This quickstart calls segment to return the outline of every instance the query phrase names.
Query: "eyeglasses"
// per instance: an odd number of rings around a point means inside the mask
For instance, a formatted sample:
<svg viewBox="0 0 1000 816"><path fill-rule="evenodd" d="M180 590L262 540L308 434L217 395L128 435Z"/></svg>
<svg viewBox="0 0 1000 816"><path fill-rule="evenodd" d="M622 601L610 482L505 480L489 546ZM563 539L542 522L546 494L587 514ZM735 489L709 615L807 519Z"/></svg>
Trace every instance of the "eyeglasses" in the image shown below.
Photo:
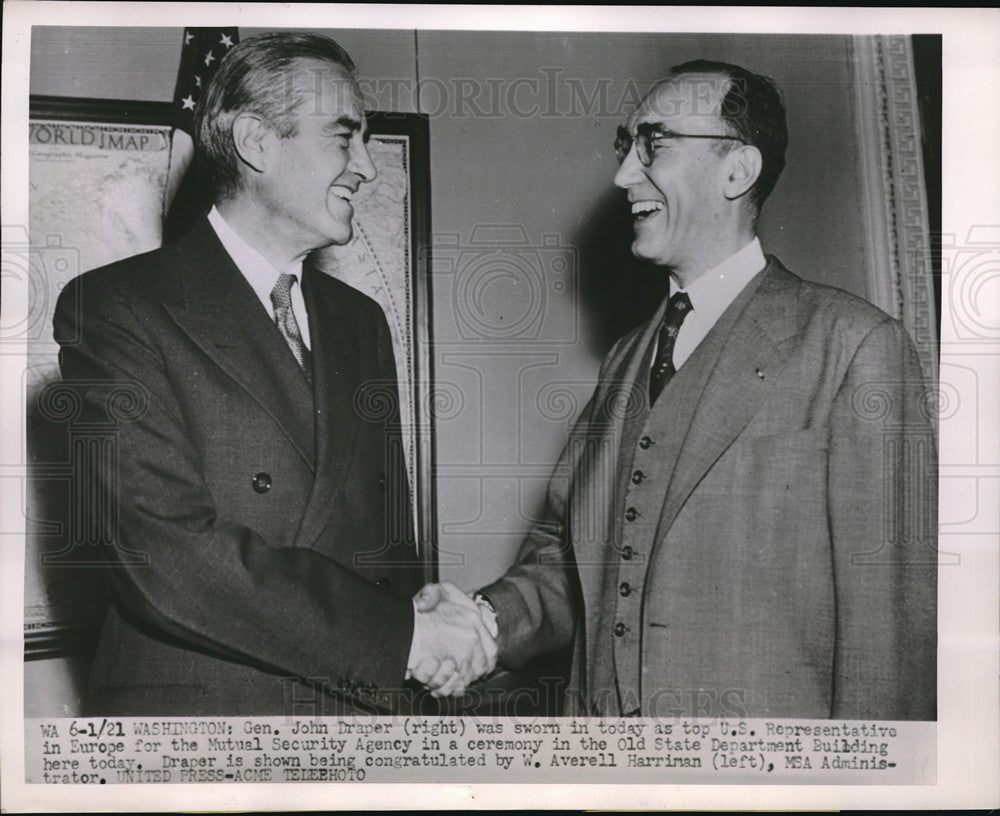
<svg viewBox="0 0 1000 816"><path fill-rule="evenodd" d="M656 142L668 139L716 139L743 142L739 137L717 134L681 134L670 131L645 129L641 124L637 133L633 138L625 126L618 126L614 146L619 163L623 163L635 142L637 155L642 165L647 167L651 166L653 159L653 147Z"/></svg>

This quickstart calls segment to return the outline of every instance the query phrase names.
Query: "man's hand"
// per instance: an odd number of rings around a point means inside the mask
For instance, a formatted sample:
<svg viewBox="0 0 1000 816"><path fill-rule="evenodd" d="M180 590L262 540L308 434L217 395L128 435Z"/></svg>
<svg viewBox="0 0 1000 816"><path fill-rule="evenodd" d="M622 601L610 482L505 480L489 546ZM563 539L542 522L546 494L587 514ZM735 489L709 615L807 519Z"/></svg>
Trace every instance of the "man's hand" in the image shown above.
<svg viewBox="0 0 1000 816"><path fill-rule="evenodd" d="M470 682L492 671L496 664L497 648L493 638L481 618L479 606L452 583L426 585L414 598L415 620L414 635L408 665L408 675L429 687L434 696L461 696Z"/></svg>

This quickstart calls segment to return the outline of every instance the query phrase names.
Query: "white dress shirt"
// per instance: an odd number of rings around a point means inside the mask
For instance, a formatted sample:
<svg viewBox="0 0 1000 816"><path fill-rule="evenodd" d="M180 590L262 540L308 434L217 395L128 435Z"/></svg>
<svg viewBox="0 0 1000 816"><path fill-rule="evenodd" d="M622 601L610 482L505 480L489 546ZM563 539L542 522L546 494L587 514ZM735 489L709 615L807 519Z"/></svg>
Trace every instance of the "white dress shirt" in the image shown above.
<svg viewBox="0 0 1000 816"><path fill-rule="evenodd" d="M291 267L285 270L280 270L275 267L233 230L214 205L208 215L208 219L224 248L252 288L270 316L274 318L274 309L270 295L282 272L294 275L299 283L291 288L291 299L292 309L303 340L307 348L311 348L307 311L302 292L302 262L298 261Z"/></svg>
<svg viewBox="0 0 1000 816"><path fill-rule="evenodd" d="M765 267L766 263L758 237L754 239L742 249L700 277L685 289L680 288L672 276L670 282L670 296L679 291L686 291L691 302L692 309L685 318L678 332L673 351L673 362L675 369L679 369L747 284Z"/></svg>

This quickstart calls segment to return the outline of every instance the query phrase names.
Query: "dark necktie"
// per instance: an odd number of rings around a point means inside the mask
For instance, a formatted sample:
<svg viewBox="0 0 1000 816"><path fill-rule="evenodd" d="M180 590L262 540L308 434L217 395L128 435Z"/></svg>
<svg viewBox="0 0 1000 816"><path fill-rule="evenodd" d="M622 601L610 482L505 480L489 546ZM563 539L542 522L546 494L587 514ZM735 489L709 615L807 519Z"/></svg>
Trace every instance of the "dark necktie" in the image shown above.
<svg viewBox="0 0 1000 816"><path fill-rule="evenodd" d="M304 341L292 307L291 292L292 287L297 281L297 276L287 273L283 273L279 277L277 282L271 292L270 297L274 310L274 317L276 324L300 366L307 379L311 382L311 353Z"/></svg>
<svg viewBox="0 0 1000 816"><path fill-rule="evenodd" d="M654 404L666 384L676 371L673 362L673 352L678 332L686 316L691 310L690 300L686 292L677 292L670 297L658 335L657 353L650 374L650 383L649 387L650 407Z"/></svg>

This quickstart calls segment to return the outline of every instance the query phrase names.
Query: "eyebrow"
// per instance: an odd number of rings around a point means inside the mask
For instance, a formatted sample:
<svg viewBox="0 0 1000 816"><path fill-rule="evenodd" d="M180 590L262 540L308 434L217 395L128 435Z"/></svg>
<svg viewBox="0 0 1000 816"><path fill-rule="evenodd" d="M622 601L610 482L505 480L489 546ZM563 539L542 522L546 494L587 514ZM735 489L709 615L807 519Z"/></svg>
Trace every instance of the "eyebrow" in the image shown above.
<svg viewBox="0 0 1000 816"><path fill-rule="evenodd" d="M357 131L361 129L363 123L358 119L345 114L330 122L328 122L324 129L333 129L338 127L342 127L352 131Z"/></svg>
<svg viewBox="0 0 1000 816"><path fill-rule="evenodd" d="M648 121L636 125L636 132L647 136L660 135L672 135L676 132L666 126L661 122L653 122Z"/></svg>
<svg viewBox="0 0 1000 816"><path fill-rule="evenodd" d="M344 114L333 121L328 123L323 129L330 131L340 128L345 128L353 133L361 130L363 140L366 144L370 139L371 135L367 125L367 117L363 120Z"/></svg>

